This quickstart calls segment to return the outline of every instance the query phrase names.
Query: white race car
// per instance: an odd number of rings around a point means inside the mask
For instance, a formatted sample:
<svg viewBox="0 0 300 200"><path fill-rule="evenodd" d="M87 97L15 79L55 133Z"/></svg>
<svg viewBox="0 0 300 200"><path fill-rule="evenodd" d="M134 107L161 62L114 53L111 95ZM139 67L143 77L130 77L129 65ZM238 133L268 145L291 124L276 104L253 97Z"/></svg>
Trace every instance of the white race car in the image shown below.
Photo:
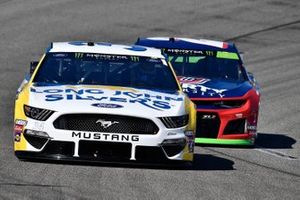
<svg viewBox="0 0 300 200"><path fill-rule="evenodd" d="M160 50L138 46L115 45L108 43L78 42L67 42L63 43L52 43L39 62L32 62L29 75L25 78L18 90L15 105L14 144L15 155L21 159L30 159L35 158L61 160L100 161L126 162L135 161L145 162L184 161L193 161L194 141L196 114L195 106L182 91L177 81L172 68L166 61Z"/></svg>

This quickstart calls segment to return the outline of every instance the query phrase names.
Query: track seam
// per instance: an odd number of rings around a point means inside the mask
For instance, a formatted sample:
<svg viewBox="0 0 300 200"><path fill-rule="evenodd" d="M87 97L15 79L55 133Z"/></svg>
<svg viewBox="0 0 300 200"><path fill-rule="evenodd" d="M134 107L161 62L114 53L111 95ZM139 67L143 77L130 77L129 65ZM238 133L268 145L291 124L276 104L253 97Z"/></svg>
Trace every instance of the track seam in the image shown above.
<svg viewBox="0 0 300 200"><path fill-rule="evenodd" d="M280 28L281 28L292 25L300 23L300 20L297 20L293 21L286 23L278 25L273 26L266 28L250 32L235 36L231 38L229 38L223 41L229 42L227 41L232 41L240 39L246 37L260 33L274 30Z"/></svg>
<svg viewBox="0 0 300 200"><path fill-rule="evenodd" d="M234 156L228 154L215 150L212 149L207 147L202 147L205 149L209 150L209 151L217 153L228 157L233 158L240 161L246 162L246 163L254 165L260 167L274 171L278 172L292 176L298 177L299 179L300 175L295 173L289 172L282 170L271 167L266 166L261 164L259 164L255 162L250 161Z"/></svg>
<svg viewBox="0 0 300 200"><path fill-rule="evenodd" d="M257 145L255 149L254 150L264 153L275 156L281 158L291 160L296 160L299 158L292 156L291 156L282 152L271 149L265 148Z"/></svg>
<svg viewBox="0 0 300 200"><path fill-rule="evenodd" d="M59 188L66 187L68 186L51 185L34 184L20 183L7 183L3 182L5 183L0 183L0 186L17 186L32 187L46 187L57 188L55 187Z"/></svg>

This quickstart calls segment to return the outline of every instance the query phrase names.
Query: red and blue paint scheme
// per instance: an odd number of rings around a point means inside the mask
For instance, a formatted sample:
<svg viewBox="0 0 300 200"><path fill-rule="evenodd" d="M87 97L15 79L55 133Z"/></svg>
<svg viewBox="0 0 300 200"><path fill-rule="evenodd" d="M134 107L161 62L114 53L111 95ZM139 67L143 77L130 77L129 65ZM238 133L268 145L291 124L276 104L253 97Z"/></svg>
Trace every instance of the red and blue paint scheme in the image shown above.
<svg viewBox="0 0 300 200"><path fill-rule="evenodd" d="M196 143L213 144L238 145L253 145L257 136L257 124L259 109L260 94L258 85L252 73L247 72L240 55L235 45L231 43L200 39L200 40L185 38L155 38L139 38L135 44L138 45L159 48L164 52L175 71L183 89L194 103L197 107L197 118Z"/></svg>

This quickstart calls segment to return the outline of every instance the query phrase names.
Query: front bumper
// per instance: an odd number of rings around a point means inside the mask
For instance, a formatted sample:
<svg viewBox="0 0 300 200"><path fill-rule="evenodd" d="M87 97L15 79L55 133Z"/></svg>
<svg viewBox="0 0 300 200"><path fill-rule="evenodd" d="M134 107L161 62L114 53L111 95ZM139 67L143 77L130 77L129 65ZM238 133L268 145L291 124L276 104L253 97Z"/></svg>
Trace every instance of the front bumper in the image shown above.
<svg viewBox="0 0 300 200"><path fill-rule="evenodd" d="M193 161L194 135L189 135L190 131L186 131L186 127L171 129L166 129L159 119L152 119L159 127L159 131L155 134L131 134L92 132L65 130L57 129L53 126L53 122L58 116L53 116L48 121L44 122L29 119L22 125L22 129L18 128L15 132L15 137L18 136L15 140L15 153L17 157L21 159L36 158L56 160L73 160L111 162L157 162L180 161Z"/></svg>
<svg viewBox="0 0 300 200"><path fill-rule="evenodd" d="M255 141L257 134L257 127L258 109L253 109L253 106L249 100L245 104L238 108L226 109L207 109L197 108L197 121L196 136L195 143L202 144L210 144L233 145L253 145Z"/></svg>

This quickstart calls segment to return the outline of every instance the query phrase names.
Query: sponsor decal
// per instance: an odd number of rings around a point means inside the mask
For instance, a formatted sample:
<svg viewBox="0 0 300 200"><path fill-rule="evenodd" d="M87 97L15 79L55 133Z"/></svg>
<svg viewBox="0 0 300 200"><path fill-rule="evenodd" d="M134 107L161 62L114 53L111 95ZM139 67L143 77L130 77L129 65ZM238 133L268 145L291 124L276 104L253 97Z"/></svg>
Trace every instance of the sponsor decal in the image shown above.
<svg viewBox="0 0 300 200"><path fill-rule="evenodd" d="M82 58L84 56L93 58L97 59L106 60L128 60L129 58L129 56L121 55L117 55L101 54L96 54L89 53L85 54L82 54ZM139 57L136 58L139 59Z"/></svg>
<svg viewBox="0 0 300 200"><path fill-rule="evenodd" d="M116 104L101 103L95 103L90 105L92 105L92 106L100 108L121 108L124 106Z"/></svg>
<svg viewBox="0 0 300 200"><path fill-rule="evenodd" d="M249 125L248 124L247 129L250 131L256 131L257 130L257 126L251 125L253 126Z"/></svg>
<svg viewBox="0 0 300 200"><path fill-rule="evenodd" d="M189 153L193 153L194 151L194 146L195 144L194 139L189 139L187 140L188 148Z"/></svg>
<svg viewBox="0 0 300 200"><path fill-rule="evenodd" d="M215 119L216 117L216 115L214 114L204 114L202 117L202 119L206 119L210 120L211 119Z"/></svg>
<svg viewBox="0 0 300 200"><path fill-rule="evenodd" d="M212 56L217 58L224 59L239 60L239 58L238 54L234 52L218 51L205 51L199 50L181 49L163 49L163 52L167 54L168 55L183 55L200 56Z"/></svg>
<svg viewBox="0 0 300 200"><path fill-rule="evenodd" d="M15 132L14 139L15 142L20 142L21 140L21 132Z"/></svg>
<svg viewBox="0 0 300 200"><path fill-rule="evenodd" d="M235 118L242 118L243 117L243 113L238 113L234 115L237 117Z"/></svg>
<svg viewBox="0 0 300 200"><path fill-rule="evenodd" d="M21 135L25 126L26 126L27 122L27 121L19 119L17 119L15 120L14 133L14 141L16 142L20 142L21 140Z"/></svg>
<svg viewBox="0 0 300 200"><path fill-rule="evenodd" d="M194 143L195 136L192 131L189 131L185 132L185 133L187 141L188 148L189 152L190 153L194 152L194 148L195 142Z"/></svg>
<svg viewBox="0 0 300 200"><path fill-rule="evenodd" d="M183 83L182 86L183 91L187 93L194 93L192 94L200 93L202 95L207 95L213 97L213 96L217 96L221 97L221 98L225 96L224 92L228 90L226 89L216 89L212 88L202 85L204 83L198 84L200 83L195 84L187 83Z"/></svg>
<svg viewBox="0 0 300 200"><path fill-rule="evenodd" d="M179 76L177 77L181 84L182 83L188 83L199 84L203 84L211 80L209 79L201 78L189 77L185 77Z"/></svg>
<svg viewBox="0 0 300 200"><path fill-rule="evenodd" d="M69 54L56 53L58 54L53 54L53 57L67 57L68 55Z"/></svg>
<svg viewBox="0 0 300 200"><path fill-rule="evenodd" d="M27 122L26 120L16 119L15 122L16 125L19 125L26 126Z"/></svg>
<svg viewBox="0 0 300 200"><path fill-rule="evenodd" d="M182 49L163 49L164 53L169 54L185 55L205 55L205 52L200 50L196 50Z"/></svg>
<svg viewBox="0 0 300 200"><path fill-rule="evenodd" d="M74 132L73 130L72 135L73 138L84 139L88 139L104 141L109 141L126 142L124 141L131 142L138 142L139 140L139 136L137 135L118 134L98 133L82 132Z"/></svg>
<svg viewBox="0 0 300 200"><path fill-rule="evenodd" d="M14 131L17 132L22 132L23 131L23 127L25 126L21 125L18 125L16 124L14 128Z"/></svg>
<svg viewBox="0 0 300 200"><path fill-rule="evenodd" d="M130 56L131 60L131 61L135 62L139 62L139 57L137 56Z"/></svg>
<svg viewBox="0 0 300 200"><path fill-rule="evenodd" d="M113 125L113 124L117 124L120 122L116 121L106 121L103 119L98 119L96 122L96 124L100 123L102 127L106 129L107 128Z"/></svg>
<svg viewBox="0 0 300 200"><path fill-rule="evenodd" d="M79 58L77 59L83 58L84 54L82 53L76 53L74 54L75 58Z"/></svg>
<svg viewBox="0 0 300 200"><path fill-rule="evenodd" d="M165 110L170 109L172 105L171 102L182 102L184 97L180 97L173 95L174 96L157 95L153 95L146 93L138 93L126 91L116 91L112 94L106 94L104 90L98 89L78 89L80 90L72 89L60 89L56 88L46 89L42 89L31 87L30 90L33 93L39 93L45 95L45 101L52 102L64 100L71 101L97 101L95 102L107 101L113 103L120 103L139 104L155 110Z"/></svg>
<svg viewBox="0 0 300 200"><path fill-rule="evenodd" d="M173 135L177 135L177 133L171 132L170 132L166 135L170 136Z"/></svg>

